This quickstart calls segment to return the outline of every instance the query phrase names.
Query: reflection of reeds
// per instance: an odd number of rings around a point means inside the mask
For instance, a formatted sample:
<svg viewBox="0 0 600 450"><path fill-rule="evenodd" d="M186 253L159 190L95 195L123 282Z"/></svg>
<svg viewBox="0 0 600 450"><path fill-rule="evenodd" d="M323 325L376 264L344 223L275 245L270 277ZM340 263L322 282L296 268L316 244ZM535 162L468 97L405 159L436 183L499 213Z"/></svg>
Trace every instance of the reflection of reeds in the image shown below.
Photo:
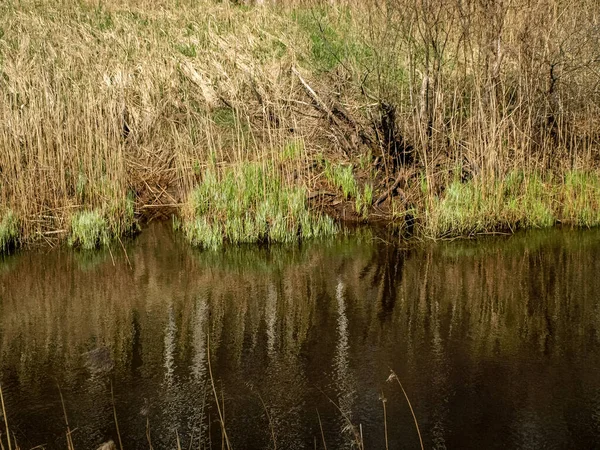
<svg viewBox="0 0 600 450"><path fill-rule="evenodd" d="M219 396L212 373L210 358L210 343L208 343L207 353L209 373L211 386L218 412L222 435L221 449L231 450L231 446L225 425L225 414ZM361 424L355 425L337 403L330 398L326 396L346 422L346 430L351 432L353 437L352 446L361 450L365 450L364 438ZM66 429L66 442L67 450L76 450L71 437L75 430L71 430L62 393L59 386L59 392ZM114 423L116 430L119 446L119 450L123 450L123 446L118 421L112 383L111 384L111 399ZM7 438L8 450L13 450L10 434L2 389L0 385L0 397ZM276 431L267 407L259 393L258 395L265 412L268 417L273 449L277 449ZM316 410L323 448L327 450L326 440L320 413ZM382 394L379 399L383 402L384 414L385 444L388 449L387 418L385 405L386 401ZM98 450L117 450L114 442L110 440L101 444ZM153 449L150 434L150 425L147 419L145 433L149 450ZM411 409L421 444L421 449L424 449L417 421L407 396L406 399ZM177 450L183 450L178 430L174 430ZM396 378L406 397L404 389L394 373L389 378ZM20 450L15 436L14 440L15 450ZM0 449L5 450L1 437L0 432ZM190 440L190 448L192 448L193 434ZM44 444L31 449L44 448ZM213 448L210 444L208 448Z"/></svg>
<svg viewBox="0 0 600 450"><path fill-rule="evenodd" d="M112 382L112 380L110 384L111 392L111 398L113 413L114 421L118 439L119 445L119 450L123 450L123 446L117 416L116 407L114 397L114 392Z"/></svg>
<svg viewBox="0 0 600 450"><path fill-rule="evenodd" d="M137 339L144 362L164 369L165 332L172 321L177 330L170 342L174 367L183 367L182 362L193 361L193 389L207 382L206 338L209 333L213 376L222 377L215 362L226 348L228 360L243 370L243 342L266 342L266 383L297 380L307 368L298 356L309 343L321 320L335 325L343 306L349 325L327 330L337 337L328 349L333 369L342 349L352 362L357 349L381 347L396 338L399 354L406 355L406 377L422 369L421 343L435 341L436 367L448 360L448 341L462 339L471 365L490 356L496 350L507 359L529 345L549 359L585 347L600 325L594 300L598 287L597 233L562 232L517 236L507 239L486 240L478 245L452 243L400 251L392 247L347 241L289 249L277 248L254 250L240 248L207 255L176 244L153 228L141 236L137 246L130 250L131 270L123 257L97 263L94 270L81 270L77 258L66 253L23 253L10 262L12 267L0 275L3 288L0 345L4 365L13 368L24 388L39 389L42 370L72 373L79 367L81 355L94 342L111 349L115 375L130 380L130 357ZM269 398L261 391L269 408L270 419L276 432L282 421L281 409L270 407L275 404L294 405L298 398ZM402 381L413 399L425 397L439 386L413 383L403 375ZM234 447L236 416L226 417L230 443ZM69 416L80 417L86 413L80 405L69 405ZM168 411L175 427L188 412ZM345 383L332 396L339 404L348 389ZM387 401L387 415L391 417L393 407L404 403ZM102 392L107 412L111 406L109 392ZM277 435L277 446L282 449L286 443L284 435ZM337 303L340 281L344 286L342 303ZM65 349L59 360L51 348ZM338 431L325 420L325 432ZM218 398L223 398L218 381L214 382ZM420 415L415 404L421 425L431 422ZM211 400L209 408L215 418L216 407ZM395 430L389 427L391 447ZM359 340L356 329L366 330ZM120 416L125 441L126 426ZM350 374L359 369L349 365Z"/></svg>

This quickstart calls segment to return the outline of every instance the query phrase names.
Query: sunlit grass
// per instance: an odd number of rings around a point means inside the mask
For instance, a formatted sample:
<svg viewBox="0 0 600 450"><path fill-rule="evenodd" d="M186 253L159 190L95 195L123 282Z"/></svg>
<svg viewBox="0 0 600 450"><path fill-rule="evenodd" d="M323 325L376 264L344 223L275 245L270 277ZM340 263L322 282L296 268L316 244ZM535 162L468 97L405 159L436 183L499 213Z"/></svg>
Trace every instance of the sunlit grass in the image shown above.
<svg viewBox="0 0 600 450"><path fill-rule="evenodd" d="M357 213L365 218L368 216L369 208L373 202L373 188L371 184L365 184L363 192L357 190L355 202L355 209Z"/></svg>
<svg viewBox="0 0 600 450"><path fill-rule="evenodd" d="M333 185L342 192L344 199L348 199L352 197L356 197L359 191L358 185L355 178L352 165L334 164L326 161L324 174L326 179Z"/></svg>
<svg viewBox="0 0 600 450"><path fill-rule="evenodd" d="M547 228L559 222L565 224L576 226L591 227L600 225L600 179L594 172L567 171L563 178L549 176L543 177L535 173L526 173L522 171L513 171L501 180L491 183L474 180L463 182L459 180L452 182L441 195L435 197L427 212L425 223L426 232L435 237L469 235L497 231L512 231L523 228Z"/></svg>
<svg viewBox="0 0 600 450"><path fill-rule="evenodd" d="M14 213L10 210L7 210L2 216L0 220L0 253L8 251L11 247L15 246L19 238L18 222Z"/></svg>
<svg viewBox="0 0 600 450"><path fill-rule="evenodd" d="M102 209L86 210L77 212L71 216L68 244L71 246L87 250L108 246L110 242L124 235L134 233L137 229L137 223L135 222L134 213L133 200L129 197L121 201L111 203Z"/></svg>
<svg viewBox="0 0 600 450"><path fill-rule="evenodd" d="M80 247L85 250L90 250L102 246L108 245L110 241L108 223L99 211L83 211L73 215L71 221L71 230L69 240L69 245Z"/></svg>
<svg viewBox="0 0 600 450"><path fill-rule="evenodd" d="M570 171L565 174L564 179L564 186L562 192L562 209L561 220L581 226L588 227L596 226L600 225L600 179L597 174L580 171Z"/></svg>
<svg viewBox="0 0 600 450"><path fill-rule="evenodd" d="M187 204L187 211L183 226L184 231L191 244L205 248L216 249L226 242L233 244L268 242L293 242L303 239L332 235L337 232L337 227L331 218L323 214L309 211L306 201L306 189L286 185L271 164L247 163L219 172L211 166L204 172L202 181L192 192Z"/></svg>

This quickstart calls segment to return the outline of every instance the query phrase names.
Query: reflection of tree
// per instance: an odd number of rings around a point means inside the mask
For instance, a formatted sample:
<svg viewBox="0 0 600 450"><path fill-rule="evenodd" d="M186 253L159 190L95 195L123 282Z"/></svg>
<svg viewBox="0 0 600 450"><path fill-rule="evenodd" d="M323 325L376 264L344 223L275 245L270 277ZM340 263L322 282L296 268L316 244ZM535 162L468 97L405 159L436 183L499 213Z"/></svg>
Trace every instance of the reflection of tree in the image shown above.
<svg viewBox="0 0 600 450"><path fill-rule="evenodd" d="M383 321L390 317L394 309L398 294L398 288L402 282L404 262L407 256L407 250L401 248L395 245L383 244L379 244L366 265L360 272L360 280L369 280L371 286L378 289L378 302L381 306L378 315L379 319Z"/></svg>

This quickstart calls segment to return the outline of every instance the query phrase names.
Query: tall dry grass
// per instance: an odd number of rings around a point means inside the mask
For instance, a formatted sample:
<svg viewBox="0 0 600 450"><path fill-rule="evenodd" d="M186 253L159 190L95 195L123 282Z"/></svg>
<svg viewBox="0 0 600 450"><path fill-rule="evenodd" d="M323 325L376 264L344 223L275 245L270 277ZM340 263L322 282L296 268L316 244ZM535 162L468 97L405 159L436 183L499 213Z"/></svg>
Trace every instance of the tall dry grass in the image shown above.
<svg viewBox="0 0 600 450"><path fill-rule="evenodd" d="M25 1L0 5L0 198L4 214L10 209L18 217L22 241L70 235L75 214L92 210L104 218L112 234L120 234L133 227L127 197L134 199L136 218L178 213L210 166L225 171L250 161L261 164L288 185L303 188L312 205L323 205L346 218L346 210L322 197L335 194L352 216L417 217L431 235L449 232L432 225L445 220L437 208L451 182L472 182L475 190L486 193L517 169L527 176L536 172L557 189L555 219L577 223L575 212L564 213L564 174L598 171L600 8L595 1L521 0L488 3L471 0L360 2L267 2L263 5L239 5L231 2L107 1L101 3ZM350 167L358 187L354 199L326 178L326 167ZM570 199L571 206L596 210L598 204ZM584 194L588 197L597 194L596 186Z"/></svg>

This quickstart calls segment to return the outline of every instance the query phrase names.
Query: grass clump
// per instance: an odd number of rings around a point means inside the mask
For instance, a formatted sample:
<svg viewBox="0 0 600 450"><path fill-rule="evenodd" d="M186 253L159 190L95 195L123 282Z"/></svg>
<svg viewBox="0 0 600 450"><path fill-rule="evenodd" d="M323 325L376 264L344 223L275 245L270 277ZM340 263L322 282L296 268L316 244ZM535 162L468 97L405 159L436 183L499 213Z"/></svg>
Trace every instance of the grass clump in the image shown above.
<svg viewBox="0 0 600 450"><path fill-rule="evenodd" d="M366 184L362 193L358 189L355 201L355 209L358 214L363 216L363 218L367 218L368 214L369 208L372 204L373 200L373 188L371 184Z"/></svg>
<svg viewBox="0 0 600 450"><path fill-rule="evenodd" d="M325 168L325 177L329 182L342 191L344 199L348 199L351 197L356 197L359 191L357 183L353 173L353 165L333 165L327 162Z"/></svg>
<svg viewBox="0 0 600 450"><path fill-rule="evenodd" d="M222 245L224 240L223 232L220 224L218 223L209 221L204 215L186 224L184 229L186 236L192 245L208 249L216 249Z"/></svg>
<svg viewBox="0 0 600 450"><path fill-rule="evenodd" d="M579 226L590 227L600 225L600 179L597 174L580 171L568 171L564 177L564 185L562 203L563 207L562 212L562 220Z"/></svg>
<svg viewBox="0 0 600 450"><path fill-rule="evenodd" d="M450 183L443 194L434 198L427 211L427 220L426 227L431 235L438 237L469 235L502 230L514 230L520 228L544 228L556 224L557 211L554 206L554 188L549 180L544 180L537 174L525 174L520 171L510 172L504 179L486 183L474 179L464 182L457 180Z"/></svg>
<svg viewBox="0 0 600 450"><path fill-rule="evenodd" d="M508 203L508 210L514 213L511 221L510 215L507 222L516 224L512 227L527 228L546 228L556 224L556 212L553 203L553 187L550 180L544 181L536 172L525 177L522 172L517 172L518 181L513 188L514 191L512 195L505 195L501 209ZM511 179L516 177L513 171L504 181L504 185L508 184Z"/></svg>
<svg viewBox="0 0 600 450"><path fill-rule="evenodd" d="M443 196L435 198L428 212L427 225L432 235L443 236L450 234L463 235L469 235L488 230L490 226L494 226L496 222L495 212L497 209L494 204L497 199L489 193L487 193L474 182L463 183L454 180L448 187Z"/></svg>
<svg viewBox="0 0 600 450"><path fill-rule="evenodd" d="M304 151L304 144L302 140L292 140L285 145L280 153L280 157L282 161L295 161L299 159L303 155Z"/></svg>
<svg viewBox="0 0 600 450"><path fill-rule="evenodd" d="M254 163L245 163L219 173L212 167L204 172L202 182L191 193L184 216L183 230L189 241L194 245L208 249L216 249L226 242L234 244L266 242L292 242L336 233L337 229L331 217L309 211L306 201L306 192L303 188L286 185L270 164L264 165Z"/></svg>
<svg viewBox="0 0 600 450"><path fill-rule="evenodd" d="M89 250L108 245L110 241L109 229L107 221L99 211L94 210L92 211L84 211L74 214L71 219L71 231L69 239L69 245L79 247L85 250Z"/></svg>
<svg viewBox="0 0 600 450"><path fill-rule="evenodd" d="M19 236L18 222L14 213L9 209L2 217L0 224L0 252L5 252L9 251L12 247L16 246Z"/></svg>
<svg viewBox="0 0 600 450"><path fill-rule="evenodd" d="M364 36L360 36L350 9L340 8L314 7L312 8L296 8L292 13L292 17L301 31L310 39L310 51L308 55L310 63L319 74L329 72L339 66L366 66L375 56L374 50L364 43Z"/></svg>
<svg viewBox="0 0 600 450"><path fill-rule="evenodd" d="M102 247L108 246L110 242L121 237L121 236L134 233L139 228L134 216L134 201L132 195L128 195L126 198L120 201L113 201L101 209L96 209L77 212L71 218L68 245L86 250L90 250Z"/></svg>

